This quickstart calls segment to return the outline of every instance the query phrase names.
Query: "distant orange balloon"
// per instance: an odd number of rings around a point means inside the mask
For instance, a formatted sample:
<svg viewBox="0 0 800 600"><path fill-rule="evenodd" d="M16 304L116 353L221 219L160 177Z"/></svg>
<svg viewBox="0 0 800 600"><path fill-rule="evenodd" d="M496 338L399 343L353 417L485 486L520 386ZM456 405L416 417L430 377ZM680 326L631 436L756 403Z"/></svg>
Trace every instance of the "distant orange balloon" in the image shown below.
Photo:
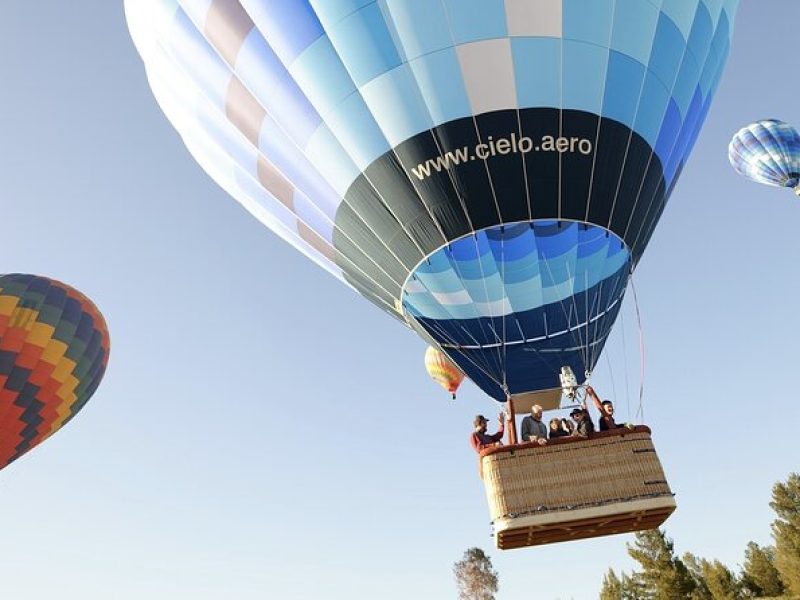
<svg viewBox="0 0 800 600"><path fill-rule="evenodd" d="M448 357L432 346L428 346L425 355L425 363L426 369L431 378L452 394L453 399L455 399L457 390L464 378L464 374L453 364Z"/></svg>

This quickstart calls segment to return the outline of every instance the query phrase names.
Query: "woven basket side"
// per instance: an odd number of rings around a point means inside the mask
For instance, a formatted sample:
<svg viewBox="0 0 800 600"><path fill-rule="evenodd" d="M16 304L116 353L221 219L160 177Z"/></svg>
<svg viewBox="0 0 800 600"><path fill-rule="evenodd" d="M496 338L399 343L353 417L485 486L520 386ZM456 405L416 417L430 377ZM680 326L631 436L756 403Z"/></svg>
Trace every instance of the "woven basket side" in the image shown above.
<svg viewBox="0 0 800 600"><path fill-rule="evenodd" d="M493 454L483 457L483 477L492 520L503 517L546 511L554 511L671 494L649 433L636 432L623 435L577 441L573 443L549 446L521 448L517 451Z"/></svg>

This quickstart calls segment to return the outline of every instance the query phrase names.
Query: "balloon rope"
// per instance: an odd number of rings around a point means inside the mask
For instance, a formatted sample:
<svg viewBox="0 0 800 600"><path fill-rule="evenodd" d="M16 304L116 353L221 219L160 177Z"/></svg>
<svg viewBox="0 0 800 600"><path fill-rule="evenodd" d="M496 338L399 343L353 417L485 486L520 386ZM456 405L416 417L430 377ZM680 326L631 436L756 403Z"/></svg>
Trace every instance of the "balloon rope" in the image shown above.
<svg viewBox="0 0 800 600"><path fill-rule="evenodd" d="M588 374L592 369L591 363L592 357L592 349L589 342L590 338L590 311L588 293L588 271L584 271L584 295L585 316L586 328L586 350L584 360L584 371ZM584 374L578 374L578 377L584 376ZM573 296L575 291L573 286Z"/></svg>
<svg viewBox="0 0 800 600"><path fill-rule="evenodd" d="M625 313L621 308L621 318L620 322L622 342L622 347L623 357L622 361L625 386L626 412L626 418L630 420L631 418L631 407L629 381L629 374L627 354L627 349L625 325ZM612 381L612 388L613 386L613 379Z"/></svg>
<svg viewBox="0 0 800 600"><path fill-rule="evenodd" d="M495 376L491 373L491 369L489 365L481 365L468 354L461 349L461 345L442 327L434 320L429 321L424 327L413 315L408 315L409 319L414 319L423 330L429 328L440 336L440 338L448 342L447 347L456 351L485 375L493 382L502 388L502 382ZM440 351L446 355L441 342L431 335L431 340ZM473 337L465 327L459 327L468 337ZM476 345L480 347L480 343L476 341Z"/></svg>
<svg viewBox="0 0 800 600"><path fill-rule="evenodd" d="M639 401L639 405L637 413L637 417L642 423L644 420L644 387L645 365L645 353L644 336L640 309L638 301L638 297L634 282L633 275L631 274L630 282L633 294L637 320L639 336L640 356L640 378Z"/></svg>
<svg viewBox="0 0 800 600"><path fill-rule="evenodd" d="M569 313L565 305L564 299L560 299L559 303L566 319L567 329L569 331L575 345L581 348L583 353L583 342L581 336L580 327L578 327L573 331L570 326L572 309L574 308L576 315L576 319L579 323L579 319L575 302L574 294L572 294L570 299L573 301ZM542 251L542 257L551 282L555 283L555 278L545 251ZM567 266L567 275L571 277ZM574 290L574 282L573 284L573 292Z"/></svg>
<svg viewBox="0 0 800 600"><path fill-rule="evenodd" d="M612 398L617 399L617 393L612 364L607 351L605 355L607 367L610 376L612 391Z"/></svg>
<svg viewBox="0 0 800 600"><path fill-rule="evenodd" d="M507 299L507 294L505 290L505 250L504 246L505 236L505 228L501 225L501 279L503 286L503 295L501 309L503 346L502 347L502 379L503 377L502 387L508 398L512 395L508 387L507 374L507 330L506 319L508 311L511 307L510 300L508 302L508 309L506 308L505 303Z"/></svg>
<svg viewBox="0 0 800 600"><path fill-rule="evenodd" d="M587 297L586 302L587 340L590 336L591 315L596 305L596 314L599 315L600 311L599 304L602 298L603 286L605 281L600 281L598 293L593 296L591 307L589 306L588 297L588 271L585 271L585 277L584 292ZM600 330L599 325L600 319L596 318L594 325L594 332L591 336L591 343L587 348L589 355L589 361L585 366L586 372L590 375L599 357L598 340Z"/></svg>

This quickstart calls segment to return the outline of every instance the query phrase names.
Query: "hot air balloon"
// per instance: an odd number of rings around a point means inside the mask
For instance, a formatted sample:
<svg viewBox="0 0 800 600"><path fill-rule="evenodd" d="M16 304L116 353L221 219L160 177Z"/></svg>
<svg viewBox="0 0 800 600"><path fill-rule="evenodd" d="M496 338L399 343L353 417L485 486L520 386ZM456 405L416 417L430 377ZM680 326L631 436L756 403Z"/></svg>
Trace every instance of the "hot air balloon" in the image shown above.
<svg viewBox="0 0 800 600"><path fill-rule="evenodd" d="M0 275L0 432L0 468L4 467L42 442L70 421L84 406L96 390L105 372L109 355L109 335L103 316L88 298L73 288L61 282L41 276L22 274Z"/></svg>
<svg viewBox="0 0 800 600"><path fill-rule="evenodd" d="M433 380L438 383L445 389L452 394L452 398L455 399L457 390L464 378L464 376L446 355L430 345L425 352L425 366L428 373Z"/></svg>
<svg viewBox="0 0 800 600"><path fill-rule="evenodd" d="M564 366L582 378L593 370L619 310L630 275L647 246L706 117L728 55L737 0L536 0L125 0L127 21L156 99L196 159L213 178L260 221L336 277L436 347L489 396L515 410L560 406L559 373ZM537 543L538 520L526 521L537 504L506 505L502 490L486 490L501 499L492 511L499 546L517 530L521 545ZM671 512L675 505L668 487L648 488L640 481L615 498L646 496L653 504L636 510ZM609 498L591 495L558 505L611 505ZM556 524L575 538L591 529L563 528L563 518ZM484 474L492 470L493 455L482 457Z"/></svg>
<svg viewBox="0 0 800 600"><path fill-rule="evenodd" d="M773 186L793 188L795 193L800 197L800 134L790 125L774 118L753 123L739 130L733 137L729 145L729 159L731 164L738 173L754 181Z"/></svg>

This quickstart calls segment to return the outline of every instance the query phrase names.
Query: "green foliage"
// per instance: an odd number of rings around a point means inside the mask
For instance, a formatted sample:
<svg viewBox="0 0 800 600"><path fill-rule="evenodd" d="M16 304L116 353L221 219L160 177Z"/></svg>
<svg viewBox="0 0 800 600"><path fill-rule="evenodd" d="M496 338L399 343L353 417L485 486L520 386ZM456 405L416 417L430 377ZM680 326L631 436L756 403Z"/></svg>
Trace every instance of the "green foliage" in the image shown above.
<svg viewBox="0 0 800 600"><path fill-rule="evenodd" d="M495 600L495 595L499 588L499 579L498 574L494 569L490 558L480 548L474 547L466 550L461 560L454 564L453 570L458 587L460 600Z"/></svg>
<svg viewBox="0 0 800 600"><path fill-rule="evenodd" d="M687 552L683 555L682 559L687 569L695 584L695 588L690 596L692 600L712 600L712 595L706 583L704 574L702 561L692 554Z"/></svg>
<svg viewBox="0 0 800 600"><path fill-rule="evenodd" d="M701 562L702 571L706 586L713 600L736 600L742 597L742 586L735 574L718 560L708 561L704 559Z"/></svg>
<svg viewBox="0 0 800 600"><path fill-rule="evenodd" d="M603 582L599 598L602 600L619 600L622 596L622 583L613 570L614 569L609 569L603 579Z"/></svg>
<svg viewBox="0 0 800 600"><path fill-rule="evenodd" d="M774 563L775 559L775 551L773 547L766 547L762 548L757 544L751 541L746 548L742 577L742 584L744 589L750 596L758 598L767 598L780 596L785 590L779 573Z"/></svg>
<svg viewBox="0 0 800 600"><path fill-rule="evenodd" d="M686 552L681 559L675 556L673 542L660 530L638 532L632 545L628 543L628 554L639 563L641 569L628 576L622 573L621 578L611 569L605 574L599 600L738 600L746 598L771 598L775 600L800 600L800 475L792 472L786 482L777 482L773 488L771 506L778 516L771 525L775 546L761 547L752 541L747 545L742 571L740 577L717 559L707 560Z"/></svg>
<svg viewBox="0 0 800 600"><path fill-rule="evenodd" d="M681 560L674 556L674 549L672 540L668 539L660 529L635 533L635 544L628 546L628 554L641 565L642 571L633 573L632 579L642 592L642 598L649 600L673 600L677 598L691 598L697 586L690 572Z"/></svg>
<svg viewBox="0 0 800 600"><path fill-rule="evenodd" d="M787 592L791 595L800 597L800 475L792 472L785 483L776 483L772 492L773 501L769 504L776 513L778 518L772 523L772 531L775 542L775 554L774 563Z"/></svg>
<svg viewBox="0 0 800 600"><path fill-rule="evenodd" d="M600 593L600 600L642 600L647 597L639 584L623 572L620 579L612 569L609 569L603 580L603 586Z"/></svg>

